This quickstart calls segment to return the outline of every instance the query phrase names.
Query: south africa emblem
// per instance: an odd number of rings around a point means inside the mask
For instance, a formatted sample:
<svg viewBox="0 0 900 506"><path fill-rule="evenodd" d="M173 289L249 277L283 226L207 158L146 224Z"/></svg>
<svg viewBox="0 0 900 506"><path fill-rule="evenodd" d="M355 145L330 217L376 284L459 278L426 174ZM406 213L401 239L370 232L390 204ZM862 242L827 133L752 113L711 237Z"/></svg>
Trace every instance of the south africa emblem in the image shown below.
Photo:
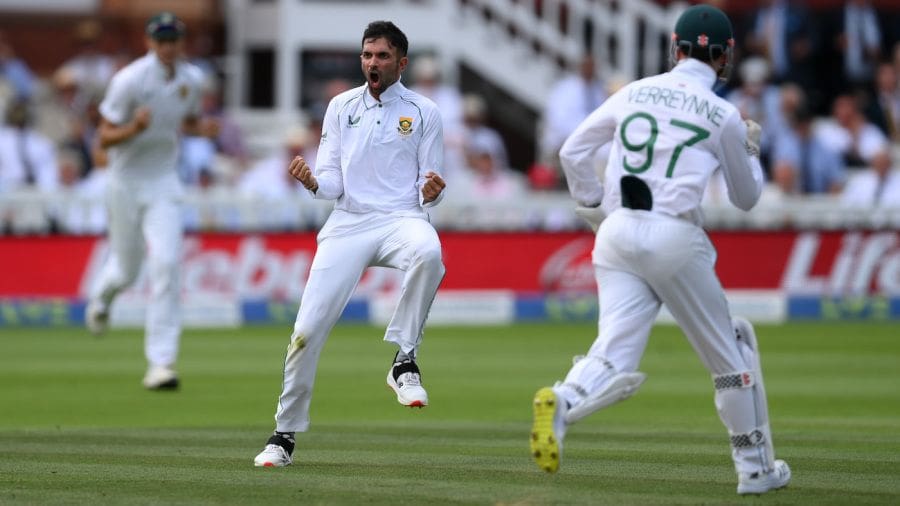
<svg viewBox="0 0 900 506"><path fill-rule="evenodd" d="M400 117L399 120L398 131L401 135L406 136L410 135L414 131L412 130L413 122L413 118L409 117Z"/></svg>

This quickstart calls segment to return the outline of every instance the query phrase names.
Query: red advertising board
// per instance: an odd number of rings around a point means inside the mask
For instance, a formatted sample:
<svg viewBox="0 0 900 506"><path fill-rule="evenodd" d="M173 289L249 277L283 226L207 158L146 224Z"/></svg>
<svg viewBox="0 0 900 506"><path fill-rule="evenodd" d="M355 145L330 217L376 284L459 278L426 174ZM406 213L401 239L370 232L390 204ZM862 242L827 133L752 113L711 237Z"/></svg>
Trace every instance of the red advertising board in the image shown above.
<svg viewBox="0 0 900 506"><path fill-rule="evenodd" d="M724 286L729 289L782 289L789 293L830 294L900 294L900 232L782 232L718 232L710 235L719 252L717 269ZM584 233L441 233L447 275L441 289L458 290L505 289L523 293L594 290L593 269L589 261L594 237ZM315 249L314 233L237 235L207 234L191 236L187 242L183 266L183 281L186 291L197 290L259 298L300 296ZM0 283L0 297L57 297L82 298L107 252L103 238L60 236L46 237L7 237L0 240L0 265L4 265ZM395 288L399 277L387 269L368 273L360 285L362 293Z"/></svg>

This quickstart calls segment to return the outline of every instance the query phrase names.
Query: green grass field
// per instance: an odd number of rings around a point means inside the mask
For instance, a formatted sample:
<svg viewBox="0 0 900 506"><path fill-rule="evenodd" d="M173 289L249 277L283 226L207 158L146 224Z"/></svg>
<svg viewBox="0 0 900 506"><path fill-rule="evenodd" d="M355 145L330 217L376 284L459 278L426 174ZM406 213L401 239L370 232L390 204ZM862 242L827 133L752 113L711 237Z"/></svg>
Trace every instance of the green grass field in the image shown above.
<svg viewBox="0 0 900 506"><path fill-rule="evenodd" d="M97 340L80 329L0 330L0 504L517 504L800 504L821 505L900 504L900 333L896 324L796 324L776 327L758 326L777 453L793 467L794 479L788 489L758 497L737 497L727 437L716 415L710 379L676 327L656 327L641 368L650 376L636 397L590 417L569 429L560 473L548 476L532 464L528 451L532 393L565 375L572 355L585 352L593 338L593 325L430 328L419 358L432 405L421 411L401 408L383 382L394 349L382 341L380 328L340 325L328 341L319 366L310 432L299 434L294 466L280 469L252 467L252 460L270 433L289 328L260 327L235 330L189 330L184 334L180 365L183 387L178 393L146 392L139 385L144 370L141 331L121 330Z"/></svg>

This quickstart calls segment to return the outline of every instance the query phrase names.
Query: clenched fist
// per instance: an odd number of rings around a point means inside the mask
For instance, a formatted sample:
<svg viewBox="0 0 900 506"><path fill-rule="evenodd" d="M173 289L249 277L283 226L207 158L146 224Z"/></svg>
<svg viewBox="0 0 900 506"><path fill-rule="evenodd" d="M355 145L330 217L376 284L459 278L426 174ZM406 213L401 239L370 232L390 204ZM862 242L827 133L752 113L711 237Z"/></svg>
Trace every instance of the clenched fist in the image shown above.
<svg viewBox="0 0 900 506"><path fill-rule="evenodd" d="M434 201L442 192L446 185L443 179L435 172L431 171L426 174L425 182L422 188L422 192L424 203L428 203Z"/></svg>
<svg viewBox="0 0 900 506"><path fill-rule="evenodd" d="M318 189L318 184L316 179L312 172L312 170L302 156L296 156L291 162L288 170L293 177L302 183L305 188L315 193Z"/></svg>

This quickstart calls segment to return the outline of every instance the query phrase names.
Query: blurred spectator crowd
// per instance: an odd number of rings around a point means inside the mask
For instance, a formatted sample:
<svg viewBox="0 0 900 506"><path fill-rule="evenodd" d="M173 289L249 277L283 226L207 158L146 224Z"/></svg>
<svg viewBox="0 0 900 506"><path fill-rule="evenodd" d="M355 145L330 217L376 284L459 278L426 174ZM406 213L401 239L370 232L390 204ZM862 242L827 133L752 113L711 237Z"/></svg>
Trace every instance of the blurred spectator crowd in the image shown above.
<svg viewBox="0 0 900 506"><path fill-rule="evenodd" d="M716 91L763 127L762 154L768 184L763 203L818 194L849 208L900 207L900 27L882 17L873 1L847 0L840 7L812 15L796 1L768 0L737 24L738 50L734 75ZM101 234L107 226L104 207L105 157L95 138L104 88L114 72L138 56L122 51L110 55L98 49L99 23L87 21L77 25L78 53L47 76L34 75L27 61L17 56L15 43L0 33L0 234L60 232L75 234ZM511 167L503 134L494 128L484 97L463 92L441 76L440 63L429 56L415 56L403 82L436 102L443 114L447 189L446 204L458 218L482 228L503 228L503 211L517 216L516 226L554 230L580 227L570 208L556 156L558 149L577 124L626 82L597 68L596 59L587 53L573 72L561 74L539 116L536 158L529 167ZM255 213L251 228L275 230L310 230L322 222L330 209L316 203L285 171L291 157L301 154L314 165L322 111L330 98L357 84L341 79L331 80L307 115L311 121L285 129L276 149L268 153L252 153L242 128L226 112L219 59L211 53L209 38L200 34L187 46L187 57L207 73L203 114L218 116L222 126L218 139L183 137L178 171L194 198L202 197L203 205L187 206L185 221L191 230L233 230L247 227L247 208ZM714 177L707 190L707 205L727 203L724 180ZM28 216L21 203L37 193L46 197L45 216ZM606 150L598 151L598 171L602 171ZM534 211L523 222L521 208L530 205Z"/></svg>
<svg viewBox="0 0 900 506"><path fill-rule="evenodd" d="M762 155L768 178L774 190L787 195L833 194L845 205L855 207L900 206L900 147L900 28L896 14L880 13L875 3L868 0L845 0L838 8L813 14L799 2L784 0L767 0L747 21L737 75L720 93L738 107L744 117L756 120L763 126Z"/></svg>

